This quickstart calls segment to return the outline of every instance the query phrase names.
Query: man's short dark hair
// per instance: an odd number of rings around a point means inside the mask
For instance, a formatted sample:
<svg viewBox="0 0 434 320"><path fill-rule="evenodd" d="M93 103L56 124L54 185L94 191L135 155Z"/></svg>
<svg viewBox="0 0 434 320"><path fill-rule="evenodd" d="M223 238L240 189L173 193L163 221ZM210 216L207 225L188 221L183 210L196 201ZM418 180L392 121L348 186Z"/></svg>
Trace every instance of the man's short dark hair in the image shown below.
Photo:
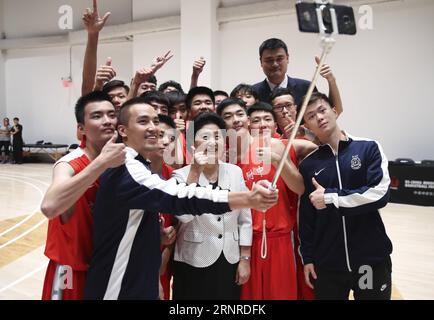
<svg viewBox="0 0 434 320"><path fill-rule="evenodd" d="M275 38L272 38L265 40L261 45L259 49L259 53L261 60L262 58L263 52L266 50L273 50L281 48L284 49L286 54L288 55L288 49L286 44L280 39Z"/></svg>
<svg viewBox="0 0 434 320"><path fill-rule="evenodd" d="M195 118L194 123L194 137L196 137L197 132L205 126L205 125L210 124L215 124L219 129L224 130L226 129L226 125L223 119L218 115L214 113L207 112L199 115Z"/></svg>
<svg viewBox="0 0 434 320"><path fill-rule="evenodd" d="M156 85L157 85L157 77L156 79L155 75L152 75L146 82L152 83Z"/></svg>
<svg viewBox="0 0 434 320"><path fill-rule="evenodd" d="M259 100L259 95L253 88L253 86L243 83L239 84L232 90L231 95L229 96L234 98L238 96L236 95L243 94L249 94L253 96L256 100Z"/></svg>
<svg viewBox="0 0 434 320"><path fill-rule="evenodd" d="M186 106L188 110L190 110L192 101L195 96L201 94L208 95L211 99L214 105L215 103L215 97L213 92L210 88L202 86L198 86L191 89L189 91L186 97Z"/></svg>
<svg viewBox="0 0 434 320"><path fill-rule="evenodd" d="M271 105L265 102L264 102L261 101L254 104L247 109L247 115L250 117L253 112L260 111L264 111L270 113L273 117L273 118L276 123L276 116Z"/></svg>
<svg viewBox="0 0 434 320"><path fill-rule="evenodd" d="M125 89L128 95L130 88L123 82L125 81L117 80L113 80L108 82L103 86L103 87L102 91L107 94L114 89L117 88L121 87Z"/></svg>
<svg viewBox="0 0 434 320"><path fill-rule="evenodd" d="M238 98L226 98L228 99L224 99L217 107L216 111L219 116L221 116L223 113L224 109L231 105L238 105L244 109L245 112L247 107L246 104L243 100L242 100Z"/></svg>
<svg viewBox="0 0 434 320"><path fill-rule="evenodd" d="M151 105L146 101L144 97L140 96L141 97L136 97L129 100L125 102L120 110L118 120L118 125L122 125L127 126L129 121L130 115L130 108L135 105L138 104L144 104Z"/></svg>
<svg viewBox="0 0 434 320"><path fill-rule="evenodd" d="M145 103L150 104L152 103L150 102L157 102L157 103L165 105L168 109L170 104L168 99L166 95L164 93L157 91L147 91L149 92L145 92L140 96L144 98Z"/></svg>
<svg viewBox="0 0 434 320"><path fill-rule="evenodd" d="M19 121L19 119L20 118L16 117L12 119L15 121Z"/></svg>
<svg viewBox="0 0 434 320"><path fill-rule="evenodd" d="M169 114L173 111L176 105L181 103L185 103L186 96L185 93L182 93L178 91L172 91L165 94L169 101Z"/></svg>
<svg viewBox="0 0 434 320"><path fill-rule="evenodd" d="M296 108L297 114L301 108L301 105L297 104L296 98L295 97L291 90L288 88L276 87L272 92L270 95L270 100L272 103L274 99L281 96L285 95L289 95L293 98L294 102L297 106ZM301 101L303 101L302 99Z"/></svg>
<svg viewBox="0 0 434 320"><path fill-rule="evenodd" d="M185 93L182 93L177 91L174 91L166 93L166 97L168 98L169 102L169 107L171 108L180 103L185 103L186 97Z"/></svg>
<svg viewBox="0 0 434 320"><path fill-rule="evenodd" d="M328 96L323 93L319 92L313 92L311 96L307 105L308 106L315 103L319 100L323 100L327 102L332 109L333 107L333 106ZM301 124L304 124L304 114L302 119ZM305 95L302 99L303 102L306 97Z"/></svg>
<svg viewBox="0 0 434 320"><path fill-rule="evenodd" d="M158 91L162 92L169 87L173 87L179 92L184 93L184 92L180 83L176 82L176 81L171 80L163 83L159 86Z"/></svg>
<svg viewBox="0 0 434 320"><path fill-rule="evenodd" d="M270 97L270 101L272 101L276 98L280 96L287 95L289 95L293 97L294 101L295 101L294 95L293 94L289 88L276 87L271 93Z"/></svg>
<svg viewBox="0 0 434 320"><path fill-rule="evenodd" d="M160 123L163 123L174 129L176 129L176 125L172 118L166 115L160 114L158 116Z"/></svg>
<svg viewBox="0 0 434 320"><path fill-rule="evenodd" d="M214 96L216 96L221 95L227 97L227 98L229 97L228 93L222 90L216 90L213 92Z"/></svg>
<svg viewBox="0 0 434 320"><path fill-rule="evenodd" d="M313 92L311 96L307 105L309 106L310 105L318 101L319 100L323 100L327 102L330 106L332 108L333 108L332 104L329 98L326 94L319 92ZM306 97L303 97L303 101L305 98Z"/></svg>
<svg viewBox="0 0 434 320"><path fill-rule="evenodd" d="M85 108L89 103L107 101L111 103L112 105L112 101L110 97L107 93L100 91L94 91L90 93L79 98L75 106L75 114L77 123L82 124L84 124L84 120Z"/></svg>

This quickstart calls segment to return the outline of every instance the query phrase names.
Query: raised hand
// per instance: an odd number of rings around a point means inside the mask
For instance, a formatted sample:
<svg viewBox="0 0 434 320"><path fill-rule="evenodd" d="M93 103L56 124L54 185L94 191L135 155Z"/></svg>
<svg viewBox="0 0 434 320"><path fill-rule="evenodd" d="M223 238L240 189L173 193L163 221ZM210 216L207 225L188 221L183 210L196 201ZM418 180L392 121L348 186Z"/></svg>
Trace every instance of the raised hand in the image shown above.
<svg viewBox="0 0 434 320"><path fill-rule="evenodd" d="M312 178L312 182L316 190L309 195L309 198L313 206L318 210L325 209L326 207L324 196L325 189L317 182L315 178Z"/></svg>
<svg viewBox="0 0 434 320"><path fill-rule="evenodd" d="M109 82L110 81L116 76L116 72L112 66L112 60L109 56L106 61L106 64L100 67L97 71L95 79L95 83L94 90L101 90L105 83Z"/></svg>
<svg viewBox="0 0 434 320"><path fill-rule="evenodd" d="M154 74L154 72L152 68L143 68L138 70L137 70L133 81L136 86L138 86L142 83L147 82L150 77Z"/></svg>
<svg viewBox="0 0 434 320"><path fill-rule="evenodd" d="M84 13L82 18L84 25L88 32L89 33L99 33L102 29L104 26L111 13L109 12L105 13L105 15L101 18L99 15L98 11L97 0L93 0L93 11L89 8L86 9Z"/></svg>
<svg viewBox="0 0 434 320"><path fill-rule="evenodd" d="M332 81L336 79L335 78L329 65L325 64L324 63L320 70L320 75L328 81ZM320 58L317 56L316 55L315 60L318 68L320 62Z"/></svg>
<svg viewBox="0 0 434 320"><path fill-rule="evenodd" d="M170 50L163 55L162 55L155 58L152 64L149 68L144 68L137 70L133 82L138 87L141 83L145 82L170 60L173 56L173 55Z"/></svg>
<svg viewBox="0 0 434 320"><path fill-rule="evenodd" d="M287 118L288 122L288 125L285 126L284 131L285 134L288 139L291 135L294 127L295 126L295 122L288 114Z"/></svg>
<svg viewBox="0 0 434 320"><path fill-rule="evenodd" d="M176 126L177 130L181 131L181 132L185 131L186 126L185 121L186 120L183 120L178 114L175 120L174 118L174 122Z"/></svg>
<svg viewBox="0 0 434 320"><path fill-rule="evenodd" d="M118 135L117 131L115 131L113 137L106 143L97 159L102 162L103 165L107 168L113 168L118 167L124 164L126 159L126 154L125 145L122 143L116 143Z"/></svg>
<svg viewBox="0 0 434 320"><path fill-rule="evenodd" d="M173 57L173 54L171 52L171 50L170 50L163 55L162 55L155 58L151 66L151 68L153 72L154 73L160 69L166 63Z"/></svg>
<svg viewBox="0 0 434 320"><path fill-rule="evenodd" d="M193 75L197 77L198 77L203 70L206 63L206 59L205 61L204 57L200 57L200 58L194 61L193 68Z"/></svg>

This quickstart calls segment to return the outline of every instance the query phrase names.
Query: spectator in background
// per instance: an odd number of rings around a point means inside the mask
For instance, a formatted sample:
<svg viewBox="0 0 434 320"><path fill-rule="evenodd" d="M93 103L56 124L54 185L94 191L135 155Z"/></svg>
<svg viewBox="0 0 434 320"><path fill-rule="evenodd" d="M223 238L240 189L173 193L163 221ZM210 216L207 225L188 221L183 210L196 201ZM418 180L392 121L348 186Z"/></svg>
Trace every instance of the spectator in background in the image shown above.
<svg viewBox="0 0 434 320"><path fill-rule="evenodd" d="M140 83L137 94L137 96L143 95L141 94L148 92L157 91L157 79L154 74L153 76L150 76L148 80L144 82Z"/></svg>
<svg viewBox="0 0 434 320"><path fill-rule="evenodd" d="M229 97L229 96L225 91L221 90L216 90L215 92L214 90L215 104L217 107L220 103L220 102Z"/></svg>
<svg viewBox="0 0 434 320"><path fill-rule="evenodd" d="M127 97L129 92L129 88L123 81L119 80L112 80L104 85L102 89L103 92L108 94L112 100L113 105L114 105L116 110L119 110L123 104L127 101Z"/></svg>
<svg viewBox="0 0 434 320"><path fill-rule="evenodd" d="M3 126L0 126L0 149L1 163L5 164L9 161L10 135L11 137L10 133L12 128L9 122L9 118L4 118L3 121ZM4 156L2 156L2 150L4 150Z"/></svg>
<svg viewBox="0 0 434 320"><path fill-rule="evenodd" d="M295 124L298 111L298 107L295 103L294 97L289 89L285 88L275 88L271 96L272 103L274 112L276 116L276 121L278 126L278 130L281 134L283 139L289 139L293 128ZM296 138L302 139L306 139L311 141L315 141L315 136L308 129L301 125L297 131Z"/></svg>
<svg viewBox="0 0 434 320"><path fill-rule="evenodd" d="M289 77L287 74L287 70L289 62L289 57L287 45L282 40L274 38L264 40L259 49L260 61L263 71L266 76L265 80L254 85L253 88L259 95L259 99L264 102L271 103L270 96L271 92L277 87L289 88L293 92L297 105L301 100L301 99L306 93L310 84L310 81Z"/></svg>
<svg viewBox="0 0 434 320"><path fill-rule="evenodd" d="M171 165L175 168L179 168L185 164L186 156L186 139L185 135L188 116L188 112L185 101L186 99L186 95L182 93L174 91L166 94L166 95L169 100L169 115L174 122L176 126L177 131L177 135L176 144L180 148L182 155L183 159Z"/></svg>
<svg viewBox="0 0 434 320"><path fill-rule="evenodd" d="M159 69L173 57L173 55L170 50L164 54L156 57L153 61L150 67L144 68L137 70L131 82L131 89L129 94L127 100L129 100L142 95L145 93L150 92L157 91L157 80L155 74Z"/></svg>
<svg viewBox="0 0 434 320"><path fill-rule="evenodd" d="M192 88L189 92L186 97L186 104L189 114L189 120L193 121L197 115L206 112L215 112L215 99L213 91L207 87L200 86L198 87Z"/></svg>
<svg viewBox="0 0 434 320"><path fill-rule="evenodd" d="M166 94L166 95L169 100L169 115L174 121L176 125L176 128L182 132L185 132L185 128L188 117L188 111L185 103L186 95L180 92L170 92Z"/></svg>
<svg viewBox="0 0 434 320"><path fill-rule="evenodd" d="M259 101L259 97L258 93L254 91L252 86L247 84L242 83L238 85L232 90L232 91L230 95L231 98L238 98L244 101L245 102L247 107L249 107Z"/></svg>
<svg viewBox="0 0 434 320"><path fill-rule="evenodd" d="M179 83L175 81L171 80L163 83L159 86L158 91L165 93L176 91L181 93L185 93L184 92L180 83Z"/></svg>
<svg viewBox="0 0 434 320"><path fill-rule="evenodd" d="M149 105L153 106L158 115L159 114L160 114L168 116L169 114L169 101L165 94L161 92L157 91L152 91L154 92L147 92L142 95L144 99L144 103L151 104Z"/></svg>
<svg viewBox="0 0 434 320"><path fill-rule="evenodd" d="M23 147L24 141L23 143L22 133L23 127L19 122L19 118L16 117L12 120L14 121L14 125L12 128L11 133L13 137L13 153L14 163L17 164L22 164L23 162Z"/></svg>

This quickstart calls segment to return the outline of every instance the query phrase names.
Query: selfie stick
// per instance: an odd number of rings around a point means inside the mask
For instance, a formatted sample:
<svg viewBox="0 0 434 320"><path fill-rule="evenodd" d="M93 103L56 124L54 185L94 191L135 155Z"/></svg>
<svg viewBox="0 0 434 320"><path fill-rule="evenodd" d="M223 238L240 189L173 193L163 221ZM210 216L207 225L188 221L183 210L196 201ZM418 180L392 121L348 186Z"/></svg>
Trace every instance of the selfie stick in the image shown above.
<svg viewBox="0 0 434 320"><path fill-rule="evenodd" d="M319 23L320 32L322 35L321 42L322 50L323 48L322 54L311 83L309 87L301 108L298 113L296 122L290 136L289 140L283 153L273 179L270 190L275 190L288 154L292 145L299 128L308 104L316 84L321 69L325 62L326 58L335 44L335 41L332 36L338 33L338 27L336 13L332 7L330 10L333 29L333 33L329 34L324 33L326 29L323 23L322 16L322 7L316 9ZM263 232L261 246L261 256L264 260L267 255L266 221L265 211L264 210L262 215L263 219ZM320 4L324 4L322 1Z"/></svg>

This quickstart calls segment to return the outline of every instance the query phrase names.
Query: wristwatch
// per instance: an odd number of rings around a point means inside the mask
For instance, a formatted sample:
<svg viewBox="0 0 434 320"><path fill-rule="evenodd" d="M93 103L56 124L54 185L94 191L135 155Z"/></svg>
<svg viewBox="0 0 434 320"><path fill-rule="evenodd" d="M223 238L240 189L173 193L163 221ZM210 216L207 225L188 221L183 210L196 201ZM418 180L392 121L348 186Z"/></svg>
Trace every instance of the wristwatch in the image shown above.
<svg viewBox="0 0 434 320"><path fill-rule="evenodd" d="M251 260L251 256L240 256L240 260Z"/></svg>

